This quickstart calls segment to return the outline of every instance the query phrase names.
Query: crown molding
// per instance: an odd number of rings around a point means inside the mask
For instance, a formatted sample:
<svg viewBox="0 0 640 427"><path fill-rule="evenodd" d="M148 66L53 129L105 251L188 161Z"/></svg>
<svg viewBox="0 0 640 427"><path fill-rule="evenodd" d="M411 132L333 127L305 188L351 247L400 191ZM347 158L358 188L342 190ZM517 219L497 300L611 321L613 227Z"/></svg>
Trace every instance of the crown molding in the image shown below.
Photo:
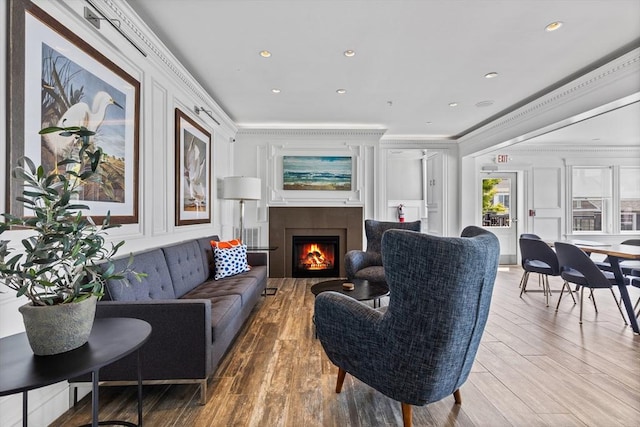
<svg viewBox="0 0 640 427"><path fill-rule="evenodd" d="M567 145L543 145L534 148L530 147L519 149L516 147L504 150L504 151L514 155L533 154L537 155L541 154L556 153L564 153L576 157L576 147ZM588 153L596 153L605 157L610 157L611 153L623 154L626 157L636 157L640 156L640 147L636 148L631 148L628 146L610 146L588 147L583 145L579 149L579 154Z"/></svg>
<svg viewBox="0 0 640 427"><path fill-rule="evenodd" d="M385 133L387 129L357 129L317 128L301 129L285 128L281 129L261 128L239 128L236 136L259 136L282 137L298 136L311 137L325 136L338 137L358 137L375 138L379 140Z"/></svg>
<svg viewBox="0 0 640 427"><path fill-rule="evenodd" d="M461 156L481 153L488 149L494 149L501 146L505 147L517 142L518 137L569 118L600 106L628 96L640 91L640 48L636 48L591 71L586 73L564 85L541 96L521 107L500 117L493 121L458 138Z"/></svg>
<svg viewBox="0 0 640 427"><path fill-rule="evenodd" d="M95 0L98 4L113 14L112 19L116 19L131 32L129 36L136 39L147 48L148 57L157 61L164 66L165 71L177 78L182 83L203 103L206 108L212 110L213 114L220 121L221 125L227 128L227 133L235 134L237 126L226 113L193 77L189 72L135 12L124 0Z"/></svg>

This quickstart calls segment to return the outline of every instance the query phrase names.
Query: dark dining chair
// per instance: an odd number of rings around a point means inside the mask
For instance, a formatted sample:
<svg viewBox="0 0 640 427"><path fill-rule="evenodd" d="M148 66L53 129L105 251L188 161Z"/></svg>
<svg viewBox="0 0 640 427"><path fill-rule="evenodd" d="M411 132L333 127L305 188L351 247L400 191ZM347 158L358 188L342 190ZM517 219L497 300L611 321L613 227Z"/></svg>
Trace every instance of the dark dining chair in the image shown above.
<svg viewBox="0 0 640 427"><path fill-rule="evenodd" d="M524 271L520 283L521 292L520 293L520 299L527 290L527 285L530 273L537 273L539 280L543 288L543 292L546 300L546 305L549 306L549 298L551 292L548 276L560 276L560 269L557 256L553 249L545 242L539 239L526 237L524 233L519 239L519 243L521 254L521 265ZM570 294L574 300L574 304L577 302L570 291ZM563 285L563 291L565 286L568 288L566 281Z"/></svg>
<svg viewBox="0 0 640 427"><path fill-rule="evenodd" d="M541 237L535 234L531 233L522 233L520 236L520 238L534 239L541 240Z"/></svg>
<svg viewBox="0 0 640 427"><path fill-rule="evenodd" d="M574 283L580 287L580 312L579 323L582 324L583 312L583 304L584 288L589 288L592 294L594 289L609 289L611 292L617 307L626 326L628 324L612 288L618 285L613 273L601 270L587 254L575 245L563 242L555 242L554 246L556 251L560 267L561 277L567 282ZM556 311L558 310L563 294L564 286L558 300ZM594 297L592 299L597 314L597 308ZM625 285L629 283L627 278L626 281Z"/></svg>

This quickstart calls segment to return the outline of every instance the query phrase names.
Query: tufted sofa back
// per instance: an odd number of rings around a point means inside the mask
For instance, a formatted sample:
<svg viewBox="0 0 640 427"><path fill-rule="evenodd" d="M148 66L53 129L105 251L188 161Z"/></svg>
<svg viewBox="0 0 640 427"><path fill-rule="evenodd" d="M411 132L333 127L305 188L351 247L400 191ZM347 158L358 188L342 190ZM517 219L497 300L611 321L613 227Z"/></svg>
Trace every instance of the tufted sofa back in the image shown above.
<svg viewBox="0 0 640 427"><path fill-rule="evenodd" d="M107 283L103 300L126 301L138 301L156 299L175 299L176 297L164 254L161 248L135 254L131 269L139 273L145 273L147 276L138 281L132 274L128 274L123 280L111 280ZM123 271L127 266L129 257L120 259L114 261L115 271Z"/></svg>
<svg viewBox="0 0 640 427"><path fill-rule="evenodd" d="M219 240L217 235L184 242L135 254L131 270L148 275L139 282L131 273L127 275L124 280L112 280L107 283L103 300L132 301L171 299L179 298L212 277L213 273L213 256L210 244L210 240ZM127 266L129 257L114 261L116 271L124 270Z"/></svg>
<svg viewBox="0 0 640 427"><path fill-rule="evenodd" d="M205 272L204 267L203 254L197 241L193 240L162 248L166 261L176 297L179 298L202 283L208 278Z"/></svg>

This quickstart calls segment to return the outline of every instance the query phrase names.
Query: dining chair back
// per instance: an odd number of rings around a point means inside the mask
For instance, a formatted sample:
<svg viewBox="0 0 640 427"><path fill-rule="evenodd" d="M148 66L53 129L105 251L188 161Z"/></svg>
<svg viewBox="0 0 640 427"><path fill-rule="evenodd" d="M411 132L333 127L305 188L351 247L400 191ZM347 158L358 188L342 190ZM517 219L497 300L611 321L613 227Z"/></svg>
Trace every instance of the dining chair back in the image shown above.
<svg viewBox="0 0 640 427"><path fill-rule="evenodd" d="M551 249L547 243L539 239L526 237L523 233L519 239L519 243L521 254L521 265L524 271L520 283L521 292L520 293L521 299L523 294L527 292L527 285L530 273L537 273L539 278L539 282L543 288L547 307L549 304L549 297L551 293L548 276L560 276L560 269L557 256L553 249Z"/></svg>
<svg viewBox="0 0 640 427"><path fill-rule="evenodd" d="M572 244L564 242L555 242L554 246L556 250L561 272L561 277L566 281L580 286L580 314L579 323L582 324L583 312L583 302L584 288L589 288L592 294L594 289L601 289L608 288L611 292L625 324L627 324L626 320L616 297L613 288L617 283L613 273L601 270L586 253L576 246ZM563 293L564 287L559 297L556 310L557 312ZM592 299L597 313L597 307L595 303L595 299Z"/></svg>
<svg viewBox="0 0 640 427"><path fill-rule="evenodd" d="M522 233L520 236L520 238L534 239L541 240L541 237L535 234L531 233Z"/></svg>

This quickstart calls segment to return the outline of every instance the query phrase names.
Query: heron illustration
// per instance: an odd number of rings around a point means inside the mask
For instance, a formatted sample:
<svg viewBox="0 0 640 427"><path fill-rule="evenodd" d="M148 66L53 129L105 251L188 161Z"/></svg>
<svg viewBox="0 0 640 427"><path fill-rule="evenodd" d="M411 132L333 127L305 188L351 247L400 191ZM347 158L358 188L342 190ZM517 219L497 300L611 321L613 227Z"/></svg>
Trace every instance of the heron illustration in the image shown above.
<svg viewBox="0 0 640 427"><path fill-rule="evenodd" d="M79 102L70 106L60 118L57 124L58 127L74 127L72 126L84 127L93 132L97 130L103 122L105 117L107 107L113 105L122 108L106 91L99 91L94 97L91 109L88 104L84 102ZM54 155L55 170L57 174L58 155L70 147L74 140L74 136L62 136L56 133L51 133L44 135L45 142Z"/></svg>
<svg viewBox="0 0 640 427"><path fill-rule="evenodd" d="M204 189L203 182L206 170L206 160L201 156L200 149L198 146L194 137L193 136L188 145L185 154L185 178L189 193L189 199L194 201L196 210L199 210L201 204L204 200Z"/></svg>

